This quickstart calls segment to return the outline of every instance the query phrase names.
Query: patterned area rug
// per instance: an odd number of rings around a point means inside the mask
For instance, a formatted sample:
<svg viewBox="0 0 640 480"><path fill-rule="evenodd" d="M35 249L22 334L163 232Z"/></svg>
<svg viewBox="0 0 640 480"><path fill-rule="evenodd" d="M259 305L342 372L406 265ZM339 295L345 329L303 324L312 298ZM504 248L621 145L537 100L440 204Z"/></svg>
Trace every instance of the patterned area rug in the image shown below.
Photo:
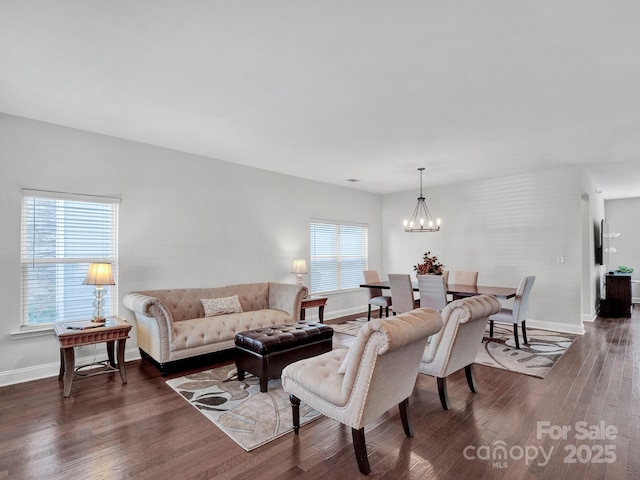
<svg viewBox="0 0 640 480"><path fill-rule="evenodd" d="M238 381L235 364L212 369L169 380L165 382L226 434L247 451L252 450L293 431L291 407L287 393L283 391L279 378L270 380L267 393L260 392L259 379L247 373L243 381ZM302 425L320 417L319 413L301 403L300 408L300 421Z"/></svg>
<svg viewBox="0 0 640 480"><path fill-rule="evenodd" d="M489 339L489 327L487 326L481 349L475 359L475 363L492 367L516 372L540 378L544 378L576 339L577 335L536 329L527 328L528 345L523 345L520 328L520 349L516 349L512 328L494 324L494 337Z"/></svg>
<svg viewBox="0 0 640 480"><path fill-rule="evenodd" d="M334 330L336 332L342 333L353 336L357 336L359 330L363 325L367 323L367 317L349 321L345 323L337 324L332 324L330 325Z"/></svg>
<svg viewBox="0 0 640 480"><path fill-rule="evenodd" d="M555 364L572 344L577 335L536 329L527 328L527 335L530 345L523 345L520 330L520 349L516 349L512 328L494 324L494 338L489 338L489 326L487 326L482 344L474 363L528 375L540 378L544 378ZM368 321L365 317L342 324L334 324L330 326L337 332L356 336L361 326Z"/></svg>

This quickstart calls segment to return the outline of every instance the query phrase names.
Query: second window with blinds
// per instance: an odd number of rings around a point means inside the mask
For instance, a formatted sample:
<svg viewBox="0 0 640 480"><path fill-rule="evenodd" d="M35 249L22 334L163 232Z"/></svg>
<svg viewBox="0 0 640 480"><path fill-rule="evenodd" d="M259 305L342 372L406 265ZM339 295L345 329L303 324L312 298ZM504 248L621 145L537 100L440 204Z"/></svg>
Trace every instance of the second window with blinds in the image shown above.
<svg viewBox="0 0 640 480"><path fill-rule="evenodd" d="M363 271L367 269L368 263L368 229L366 225L361 224L319 220L312 220L310 224L310 289L312 294L327 293L358 288L362 280Z"/></svg>

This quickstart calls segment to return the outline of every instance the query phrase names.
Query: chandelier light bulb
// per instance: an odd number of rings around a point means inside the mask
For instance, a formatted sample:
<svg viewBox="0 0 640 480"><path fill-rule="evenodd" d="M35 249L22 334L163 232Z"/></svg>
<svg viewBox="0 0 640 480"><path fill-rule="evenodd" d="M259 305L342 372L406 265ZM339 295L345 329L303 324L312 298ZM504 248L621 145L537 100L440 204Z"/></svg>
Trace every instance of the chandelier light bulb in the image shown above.
<svg viewBox="0 0 640 480"><path fill-rule="evenodd" d="M440 226L441 224L441 220L439 217L436 221L437 226Z"/></svg>

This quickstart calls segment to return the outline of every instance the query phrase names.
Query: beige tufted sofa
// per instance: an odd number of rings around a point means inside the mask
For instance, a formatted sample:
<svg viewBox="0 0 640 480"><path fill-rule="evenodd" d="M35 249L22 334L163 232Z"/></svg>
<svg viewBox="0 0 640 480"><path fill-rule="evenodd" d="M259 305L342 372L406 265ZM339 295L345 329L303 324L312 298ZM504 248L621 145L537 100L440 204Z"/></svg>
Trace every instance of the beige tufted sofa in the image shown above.
<svg viewBox="0 0 640 480"><path fill-rule="evenodd" d="M135 313L138 345L143 358L150 357L163 374L169 363L232 348L234 347L234 337L237 332L295 322L299 320L302 299L308 294L307 288L300 285L277 283L253 283L211 288L170 289L134 292L126 294L123 298L123 305ZM201 299L230 297L237 294L243 312L206 317Z"/></svg>

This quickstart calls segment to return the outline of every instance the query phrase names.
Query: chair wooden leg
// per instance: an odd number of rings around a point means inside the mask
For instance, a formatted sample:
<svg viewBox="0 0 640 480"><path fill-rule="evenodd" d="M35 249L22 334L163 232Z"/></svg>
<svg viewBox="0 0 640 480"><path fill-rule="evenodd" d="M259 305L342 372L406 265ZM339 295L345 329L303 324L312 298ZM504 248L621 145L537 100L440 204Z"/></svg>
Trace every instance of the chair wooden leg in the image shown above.
<svg viewBox="0 0 640 480"><path fill-rule="evenodd" d="M489 322L490 326L490 330L489 334L490 338L493 338L494 324L494 323L491 319Z"/></svg>
<svg viewBox="0 0 640 480"><path fill-rule="evenodd" d="M513 324L513 328L515 343L516 349L520 349L519 343L518 332L518 327L517 323L515 323Z"/></svg>
<svg viewBox="0 0 640 480"><path fill-rule="evenodd" d="M371 317L371 304L369 304L368 307L368 316L367 321L370 321Z"/></svg>
<svg viewBox="0 0 640 480"><path fill-rule="evenodd" d="M289 397L292 409L292 418L294 430L294 434L297 435L299 431L300 421L299 416L299 412L300 400L292 394L290 394Z"/></svg>
<svg viewBox="0 0 640 480"><path fill-rule="evenodd" d="M473 373L472 364L468 364L470 365L465 366L465 372L468 385L472 393L477 393L475 381Z"/></svg>
<svg viewBox="0 0 640 480"><path fill-rule="evenodd" d="M370 473L370 468L367 454L364 430L364 428L356 429L352 427L352 436L356 458L358 463L359 469L362 474L367 475Z"/></svg>
<svg viewBox="0 0 640 480"><path fill-rule="evenodd" d="M407 437L413 437L414 435L412 426L410 420L408 408L409 406L409 398L404 399L399 405L400 416L404 430Z"/></svg>
<svg viewBox="0 0 640 480"><path fill-rule="evenodd" d="M526 327L524 319L521 323L522 327L522 333L523 337L524 345L528 345L528 341L526 331Z"/></svg>
<svg viewBox="0 0 640 480"><path fill-rule="evenodd" d="M384 307L380 306L379 311L379 318L382 318L383 308Z"/></svg>
<svg viewBox="0 0 640 480"><path fill-rule="evenodd" d="M389 316L389 308L387 305L385 308L385 315L387 319Z"/></svg>
<svg viewBox="0 0 640 480"><path fill-rule="evenodd" d="M446 383L446 377L437 377L437 382L440 400L442 406L445 410L449 410L448 401L448 397Z"/></svg>

